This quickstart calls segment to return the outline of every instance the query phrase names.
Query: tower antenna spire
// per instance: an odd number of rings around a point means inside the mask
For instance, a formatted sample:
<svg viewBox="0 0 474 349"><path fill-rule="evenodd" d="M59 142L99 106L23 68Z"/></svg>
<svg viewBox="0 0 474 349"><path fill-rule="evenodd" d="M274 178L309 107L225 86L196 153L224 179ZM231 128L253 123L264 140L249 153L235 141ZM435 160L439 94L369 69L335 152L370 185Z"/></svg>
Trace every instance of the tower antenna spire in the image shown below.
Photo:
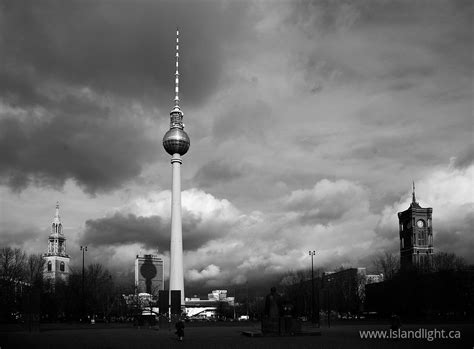
<svg viewBox="0 0 474 349"><path fill-rule="evenodd" d="M412 185L413 185L412 189L413 187L412 192L412 203L416 203L415 188L415 184L413 180Z"/></svg>
<svg viewBox="0 0 474 349"><path fill-rule="evenodd" d="M174 100L175 106L179 108L179 29L177 26L176 31L176 62L175 81L175 96Z"/></svg>

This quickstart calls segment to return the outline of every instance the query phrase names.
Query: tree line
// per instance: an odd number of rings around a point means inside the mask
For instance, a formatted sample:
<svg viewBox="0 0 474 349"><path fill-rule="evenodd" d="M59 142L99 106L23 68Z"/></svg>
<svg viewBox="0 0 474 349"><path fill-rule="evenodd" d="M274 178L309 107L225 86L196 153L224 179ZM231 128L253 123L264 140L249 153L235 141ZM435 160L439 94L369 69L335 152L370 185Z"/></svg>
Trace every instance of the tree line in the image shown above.
<svg viewBox="0 0 474 349"><path fill-rule="evenodd" d="M110 272L100 264L92 264L87 266L84 271L84 286L83 284L82 269L76 270L72 269L67 281L57 280L54 284L43 278L43 272L45 265L45 260L41 254L28 254L19 248L4 247L0 249L0 309L0 322L24 322L28 314L33 314L42 321L59 321L86 320L93 316L98 317L104 317L114 315L125 315L126 311L122 295L124 293L133 293L133 287L117 286Z"/></svg>

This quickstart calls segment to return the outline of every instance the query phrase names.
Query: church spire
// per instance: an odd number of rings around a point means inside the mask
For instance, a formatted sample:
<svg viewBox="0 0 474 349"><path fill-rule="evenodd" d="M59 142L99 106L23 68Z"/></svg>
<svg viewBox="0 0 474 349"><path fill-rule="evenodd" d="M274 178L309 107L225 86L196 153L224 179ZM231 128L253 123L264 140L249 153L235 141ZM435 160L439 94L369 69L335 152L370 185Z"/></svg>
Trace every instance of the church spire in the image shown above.
<svg viewBox="0 0 474 349"><path fill-rule="evenodd" d="M56 205L56 209L55 216L53 220L53 223L59 224L61 221L60 222L59 206L59 201L57 201Z"/></svg>
<svg viewBox="0 0 474 349"><path fill-rule="evenodd" d="M60 279L66 282L68 281L70 256L66 252L66 239L63 233L63 228L60 217L59 206L59 200L56 203L56 210L51 227L51 233L48 238L48 251L42 256L45 260L43 275L48 284L54 289L56 281Z"/></svg>

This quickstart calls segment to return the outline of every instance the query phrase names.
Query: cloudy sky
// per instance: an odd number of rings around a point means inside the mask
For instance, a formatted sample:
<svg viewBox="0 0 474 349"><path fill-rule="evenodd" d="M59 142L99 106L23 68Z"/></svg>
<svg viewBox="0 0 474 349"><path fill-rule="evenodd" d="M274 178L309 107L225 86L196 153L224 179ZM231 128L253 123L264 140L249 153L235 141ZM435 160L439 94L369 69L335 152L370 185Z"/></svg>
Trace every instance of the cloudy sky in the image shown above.
<svg viewBox="0 0 474 349"><path fill-rule="evenodd" d="M415 180L417 199L423 207L433 207L434 244L437 251L455 252L474 264L473 121L473 66L472 1L146 1L106 0L102 1L0 1L0 245L20 247L31 253L45 251L56 202L60 200L62 220L73 267L81 264L79 245L88 245L87 261L101 263L120 275L131 273L136 253L155 252L169 262L171 164L160 142L168 127L174 87L174 45L176 25L180 27L181 104L191 145L182 165L182 191L185 282L205 289L253 282L288 270L310 267L309 249L316 250L315 265L329 269L341 266L370 266L373 256L384 251L396 252L399 247L397 212L407 209L411 199L411 183Z"/></svg>

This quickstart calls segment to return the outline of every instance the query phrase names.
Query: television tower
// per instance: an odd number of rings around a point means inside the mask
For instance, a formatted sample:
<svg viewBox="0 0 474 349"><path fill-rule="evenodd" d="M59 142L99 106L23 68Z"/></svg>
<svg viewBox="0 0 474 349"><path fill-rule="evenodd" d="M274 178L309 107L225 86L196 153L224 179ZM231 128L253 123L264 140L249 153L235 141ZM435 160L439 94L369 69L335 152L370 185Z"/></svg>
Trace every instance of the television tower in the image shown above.
<svg viewBox="0 0 474 349"><path fill-rule="evenodd" d="M179 31L177 28L176 47L175 95L174 102L174 106L170 113L170 128L163 137L163 145L167 153L171 155L172 175L171 221L170 265L170 276L169 290L181 290L181 305L184 306L184 287L183 264L182 224L181 211L181 180L180 169L182 162L181 158L188 150L190 146L190 140L187 134L184 130L183 117L183 113L179 105Z"/></svg>

